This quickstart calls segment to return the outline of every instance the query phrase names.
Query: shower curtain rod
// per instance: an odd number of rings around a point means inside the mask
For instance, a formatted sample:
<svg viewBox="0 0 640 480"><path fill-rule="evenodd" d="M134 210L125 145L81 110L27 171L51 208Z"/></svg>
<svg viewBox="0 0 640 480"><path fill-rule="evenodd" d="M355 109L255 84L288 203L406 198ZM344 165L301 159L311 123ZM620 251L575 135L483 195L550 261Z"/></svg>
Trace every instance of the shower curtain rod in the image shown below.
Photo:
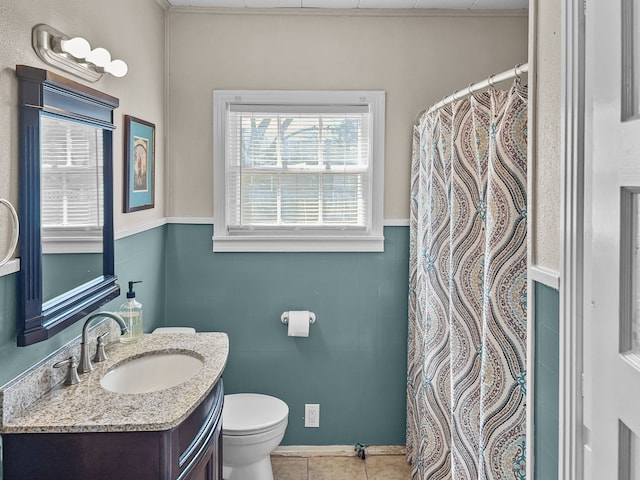
<svg viewBox="0 0 640 480"><path fill-rule="evenodd" d="M496 83L516 78L529 71L529 65L527 63L517 65L512 69L506 71L495 75L490 75L487 79L470 85L465 89L457 91L435 104L427 110L423 110L418 116L418 121L424 113L431 113L457 100L459 100L470 95L475 92L485 89L490 86L492 86Z"/></svg>

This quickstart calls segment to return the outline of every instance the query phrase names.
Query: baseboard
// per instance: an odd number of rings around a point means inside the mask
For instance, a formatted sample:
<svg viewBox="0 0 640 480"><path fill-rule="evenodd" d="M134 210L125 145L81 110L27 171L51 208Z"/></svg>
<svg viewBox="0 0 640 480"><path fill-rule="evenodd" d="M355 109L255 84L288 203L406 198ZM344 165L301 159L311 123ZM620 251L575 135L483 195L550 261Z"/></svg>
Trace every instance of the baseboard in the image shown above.
<svg viewBox="0 0 640 480"><path fill-rule="evenodd" d="M294 457L308 457L331 456L356 456L355 445L337 445L319 446L313 445L303 446L280 446L275 449L271 456ZM403 445L372 445L366 447L366 455L406 455L406 447Z"/></svg>

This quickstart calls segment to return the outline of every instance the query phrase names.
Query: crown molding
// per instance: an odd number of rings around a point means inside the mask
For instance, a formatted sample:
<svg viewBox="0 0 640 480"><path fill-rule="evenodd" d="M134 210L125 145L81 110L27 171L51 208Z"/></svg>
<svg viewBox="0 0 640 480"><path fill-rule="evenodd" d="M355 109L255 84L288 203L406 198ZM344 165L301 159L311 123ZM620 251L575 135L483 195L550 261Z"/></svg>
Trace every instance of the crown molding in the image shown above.
<svg viewBox="0 0 640 480"><path fill-rule="evenodd" d="M508 10L473 10L441 9L349 9L313 8L245 8L220 7L169 6L169 13L176 13L210 14L219 15L257 15L274 16L278 15L287 16L352 16L375 17L458 17L462 18L479 17L528 17L528 9Z"/></svg>

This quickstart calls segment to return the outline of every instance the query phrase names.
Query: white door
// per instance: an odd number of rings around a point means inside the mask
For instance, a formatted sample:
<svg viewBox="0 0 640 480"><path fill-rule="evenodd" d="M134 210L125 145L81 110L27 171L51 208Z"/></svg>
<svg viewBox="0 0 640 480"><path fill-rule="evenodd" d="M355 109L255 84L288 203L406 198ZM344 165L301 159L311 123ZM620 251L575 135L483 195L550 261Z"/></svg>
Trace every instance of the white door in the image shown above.
<svg viewBox="0 0 640 480"><path fill-rule="evenodd" d="M585 477L595 480L640 480L640 258L638 254L640 241L640 0L586 0L586 100L585 227L585 330L590 337L585 344L585 373L587 377L585 396L585 425L588 429Z"/></svg>

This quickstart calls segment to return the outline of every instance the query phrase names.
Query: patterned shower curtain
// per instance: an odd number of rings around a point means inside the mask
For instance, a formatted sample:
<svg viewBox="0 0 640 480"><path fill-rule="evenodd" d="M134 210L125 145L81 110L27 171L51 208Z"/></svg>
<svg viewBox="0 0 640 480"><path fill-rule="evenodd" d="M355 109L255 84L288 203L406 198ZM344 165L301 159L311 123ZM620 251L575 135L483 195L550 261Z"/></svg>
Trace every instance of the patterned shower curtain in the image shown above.
<svg viewBox="0 0 640 480"><path fill-rule="evenodd" d="M527 201L526 197L527 131L527 88L515 82L509 91L491 90L456 102L430 114L424 114L414 129L411 183L409 326L408 353L407 452L415 480L490 480L525 479L526 335Z"/></svg>

